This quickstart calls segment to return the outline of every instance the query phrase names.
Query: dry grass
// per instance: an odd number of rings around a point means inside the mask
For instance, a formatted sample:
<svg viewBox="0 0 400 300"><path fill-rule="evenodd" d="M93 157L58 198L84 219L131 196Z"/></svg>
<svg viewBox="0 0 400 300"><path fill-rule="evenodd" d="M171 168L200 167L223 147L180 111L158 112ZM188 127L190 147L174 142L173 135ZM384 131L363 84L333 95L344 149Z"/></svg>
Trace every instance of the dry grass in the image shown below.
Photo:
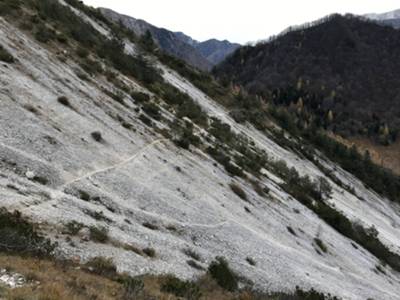
<svg viewBox="0 0 400 300"><path fill-rule="evenodd" d="M159 276L147 275L136 279L143 282L143 287L140 292L133 294L126 294L127 291L122 281L125 275L109 274L104 277L87 271L84 266L80 266L71 262L59 262L5 255L0 253L0 268L6 268L13 272L20 273L37 284L33 283L22 288L18 288L13 290L5 289L5 292L0 288L0 298L10 300L85 300L89 299L104 300L126 300L130 299L141 300L155 299L160 300L178 300L183 299L173 295L162 291L162 287L168 279L168 276ZM260 298L248 292L240 292L232 293L222 289L209 275L204 275L195 282L201 293L199 300L240 300L261 299L265 300L278 299L293 299L291 298L280 298L264 296Z"/></svg>
<svg viewBox="0 0 400 300"><path fill-rule="evenodd" d="M395 174L400 175L400 140L393 144L389 146L378 145L367 139L352 139L351 141L363 152L367 150L370 152L372 160L377 164L382 166L393 171Z"/></svg>
<svg viewBox="0 0 400 300"><path fill-rule="evenodd" d="M365 138L357 138L345 139L330 133L330 137L334 138L336 141L340 142L349 147L356 145L359 150L359 152L363 154L367 150L370 152L371 158L374 163L381 166L393 171L395 174L400 175L400 140L393 144L389 146L385 146L375 143L369 139Z"/></svg>
<svg viewBox="0 0 400 300"><path fill-rule="evenodd" d="M70 300L99 299L103 300L114 299L118 299L123 291L121 285L109 279L93 274L88 273L70 263L66 264L58 263L51 261L32 258L23 258L14 256L0 255L0 266L3 268L8 268L14 272L20 273L28 278L33 278L41 283L38 285L34 284L21 288L6 291L6 299L45 300Z"/></svg>

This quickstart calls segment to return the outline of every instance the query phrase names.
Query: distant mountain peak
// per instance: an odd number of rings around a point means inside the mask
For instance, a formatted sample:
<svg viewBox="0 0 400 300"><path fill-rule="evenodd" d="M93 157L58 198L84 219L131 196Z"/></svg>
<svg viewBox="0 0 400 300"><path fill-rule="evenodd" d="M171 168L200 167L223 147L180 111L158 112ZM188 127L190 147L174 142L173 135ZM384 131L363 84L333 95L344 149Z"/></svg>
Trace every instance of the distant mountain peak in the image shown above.
<svg viewBox="0 0 400 300"><path fill-rule="evenodd" d="M120 21L137 35L142 35L146 33L146 31L150 31L155 41L161 49L170 54L183 60L189 64L202 70L209 70L215 65L221 62L229 55L241 45L237 44L233 44L226 40L222 41L215 39L211 39L204 42L200 42L182 32L173 32L167 29L157 27L145 21L121 14L112 10L105 8L100 8L101 12L108 18L119 23Z"/></svg>
<svg viewBox="0 0 400 300"><path fill-rule="evenodd" d="M382 20L399 19L400 17L400 9L398 9L396 10L384 13L374 13L366 14L365 17L375 20Z"/></svg>
<svg viewBox="0 0 400 300"><path fill-rule="evenodd" d="M385 25L389 25L397 29L400 29L400 8L396 10L385 13L377 14L378 13L373 13L364 15L366 18L377 21L382 24Z"/></svg>

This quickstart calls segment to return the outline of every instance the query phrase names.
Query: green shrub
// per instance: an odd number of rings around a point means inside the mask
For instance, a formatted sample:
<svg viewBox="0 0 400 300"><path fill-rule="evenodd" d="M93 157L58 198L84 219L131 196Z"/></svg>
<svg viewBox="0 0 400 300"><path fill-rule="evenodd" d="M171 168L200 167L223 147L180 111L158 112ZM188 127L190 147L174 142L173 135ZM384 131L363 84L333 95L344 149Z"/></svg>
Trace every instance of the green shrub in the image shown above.
<svg viewBox="0 0 400 300"><path fill-rule="evenodd" d="M156 256L156 253L155 249L151 248L145 248L141 251L148 256L148 257L153 258Z"/></svg>
<svg viewBox="0 0 400 300"><path fill-rule="evenodd" d="M93 76L99 73L102 73L103 71L102 65L97 61L89 58L87 58L87 59L80 63L81 68L90 75ZM118 102L122 103L123 101L123 96L121 97L120 95L116 94L112 93L114 94L110 94L111 97Z"/></svg>
<svg viewBox="0 0 400 300"><path fill-rule="evenodd" d="M54 30L49 28L46 26L41 24L37 26L36 30L34 35L37 40L42 43L47 43L52 40L56 39L57 36Z"/></svg>
<svg viewBox="0 0 400 300"><path fill-rule="evenodd" d="M153 67L142 58L134 57L125 53L124 50L125 46L122 40L116 39L109 40L107 39L103 39L101 45L97 50L97 54L102 58L108 59L113 65L116 69L120 71L126 75L130 75L147 85L152 84L156 82L162 82L163 80L158 70Z"/></svg>
<svg viewBox="0 0 400 300"><path fill-rule="evenodd" d="M102 135L99 131L94 131L96 132L92 132L91 135L94 140L98 142L101 142L103 140Z"/></svg>
<svg viewBox="0 0 400 300"><path fill-rule="evenodd" d="M194 283L187 281L183 281L179 279L174 276L170 275L165 280L161 287L161 291L168 293L170 293L178 297L181 297L185 299L192 300L198 299L201 297L201 293L199 287Z"/></svg>
<svg viewBox="0 0 400 300"><path fill-rule="evenodd" d="M142 224L143 226L151 230L157 230L160 228L156 225L148 222L146 222Z"/></svg>
<svg viewBox="0 0 400 300"><path fill-rule="evenodd" d="M146 125L150 127L154 126L153 125L153 122L145 115L144 114L140 114L139 117L140 120Z"/></svg>
<svg viewBox="0 0 400 300"><path fill-rule="evenodd" d="M173 140L176 145L184 149L189 149L191 144L192 145L196 147L199 146L201 142L200 138L193 133L193 124L189 122L184 122L184 126L183 124L178 122L173 125L173 130L174 130L177 137Z"/></svg>
<svg viewBox="0 0 400 300"><path fill-rule="evenodd" d="M108 233L108 229L104 227L100 227L92 226L89 228L90 232L90 239L96 242L101 243L106 243L109 239Z"/></svg>
<svg viewBox="0 0 400 300"><path fill-rule="evenodd" d="M8 63L13 63L15 61L13 56L1 45L0 46L0 61L2 61Z"/></svg>
<svg viewBox="0 0 400 300"><path fill-rule="evenodd" d="M37 175L35 176L34 176L32 180L42 185L46 185L50 182L49 181L46 177L38 175Z"/></svg>
<svg viewBox="0 0 400 300"><path fill-rule="evenodd" d="M212 278L214 278L218 284L220 286L224 289L231 292L237 290L238 286L238 277L230 268L227 261L223 258L221 257L217 257L216 260L211 263L208 269L208 271Z"/></svg>
<svg viewBox="0 0 400 300"><path fill-rule="evenodd" d="M247 257L246 260L251 266L256 266L256 264L255 260L250 257Z"/></svg>
<svg viewBox="0 0 400 300"><path fill-rule="evenodd" d="M85 191L81 190L78 190L79 198L82 200L86 201L90 201L91 197L89 193Z"/></svg>
<svg viewBox="0 0 400 300"><path fill-rule="evenodd" d="M55 247L49 240L39 235L34 225L23 218L20 212L16 211L13 213L8 212L5 208L0 208L0 234L1 238L0 243L0 251L3 252L15 254L23 254L43 257L51 255Z"/></svg>
<svg viewBox="0 0 400 300"><path fill-rule="evenodd" d="M140 103L146 102L150 100L150 96L147 94L140 92L132 92L131 95L132 99Z"/></svg>
<svg viewBox="0 0 400 300"><path fill-rule="evenodd" d="M287 226L287 228L288 232L295 236L297 236L297 235L293 228L289 226Z"/></svg>
<svg viewBox="0 0 400 300"><path fill-rule="evenodd" d="M0 3L0 15L6 15L17 14L20 9L21 5L21 1L19 0L1 0Z"/></svg>
<svg viewBox="0 0 400 300"><path fill-rule="evenodd" d="M331 296L330 294L326 295L325 295L322 293L318 292L313 289L312 289L308 291L304 291L297 286L296 285L296 290L295 295L297 298L295 299L308 300L338 300L340 299L335 296Z"/></svg>
<svg viewBox="0 0 400 300"><path fill-rule="evenodd" d="M71 235L77 235L78 233L84 226L82 223L79 223L75 221L71 221L66 224L66 233L70 234Z"/></svg>
<svg viewBox="0 0 400 300"><path fill-rule="evenodd" d="M189 118L190 119L195 123L199 125L204 126L207 124L207 119L208 121L207 115L198 104L193 101L189 96L182 104L178 106L176 116L181 119L185 117Z"/></svg>
<svg viewBox="0 0 400 300"><path fill-rule="evenodd" d="M226 171L231 175L240 177L244 176L243 170L234 165L229 161L231 161L230 157L227 156L221 148L217 147L208 147L206 151L212 157L218 162L222 165L223 165Z"/></svg>
<svg viewBox="0 0 400 300"><path fill-rule="evenodd" d="M121 104L125 105L124 100L124 94L118 90L115 90L115 92L112 92L106 89L105 88L104 92L115 101Z"/></svg>
<svg viewBox="0 0 400 300"><path fill-rule="evenodd" d="M70 102L68 98L64 96L60 96L57 100L59 103L67 107L71 107L71 106Z"/></svg>
<svg viewBox="0 0 400 300"><path fill-rule="evenodd" d="M328 250L327 247L323 241L319 238L314 238L314 241L315 243L322 252L327 253Z"/></svg>
<svg viewBox="0 0 400 300"><path fill-rule="evenodd" d="M147 115L156 120L160 120L161 118L160 108L155 104L150 102L147 102L142 105L142 109Z"/></svg>
<svg viewBox="0 0 400 300"><path fill-rule="evenodd" d="M89 52L86 48L80 47L78 47L76 51L76 54L81 58L87 58L89 56Z"/></svg>

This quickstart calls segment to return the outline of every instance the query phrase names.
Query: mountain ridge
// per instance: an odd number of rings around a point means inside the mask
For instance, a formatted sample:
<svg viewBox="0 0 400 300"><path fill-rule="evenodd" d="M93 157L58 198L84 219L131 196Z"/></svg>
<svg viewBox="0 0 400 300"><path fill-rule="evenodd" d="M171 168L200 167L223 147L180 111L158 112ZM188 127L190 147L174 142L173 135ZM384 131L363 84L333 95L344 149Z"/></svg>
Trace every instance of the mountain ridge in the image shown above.
<svg viewBox="0 0 400 300"><path fill-rule="evenodd" d="M126 15L122 15L109 9L104 8L100 8L100 11L107 17L117 22L122 21L127 27L135 32L138 36L142 36L149 30L151 33L153 38L156 42L164 51L185 61L191 65L203 70L208 71L215 65L219 63L240 46L239 44L233 44L226 40L222 41L215 39L200 42L181 32L172 32L167 29L157 27L143 20L137 19Z"/></svg>
<svg viewBox="0 0 400 300"><path fill-rule="evenodd" d="M367 19L375 20L382 24L391 26L397 29L400 29L400 9L384 13L372 13L364 15L364 17L369 18Z"/></svg>

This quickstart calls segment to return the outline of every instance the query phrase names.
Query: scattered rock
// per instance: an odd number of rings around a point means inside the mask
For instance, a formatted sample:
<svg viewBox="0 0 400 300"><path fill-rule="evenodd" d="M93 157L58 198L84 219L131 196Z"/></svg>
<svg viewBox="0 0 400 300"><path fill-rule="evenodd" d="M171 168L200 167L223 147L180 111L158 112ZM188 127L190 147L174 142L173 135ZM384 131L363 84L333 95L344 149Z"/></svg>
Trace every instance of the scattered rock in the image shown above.
<svg viewBox="0 0 400 300"><path fill-rule="evenodd" d="M9 272L5 269L0 269L0 284L2 284L8 287L13 289L16 288L21 287L26 284L26 280L23 275L16 273L13 274Z"/></svg>
<svg viewBox="0 0 400 300"><path fill-rule="evenodd" d="M82 241L90 241L90 232L89 228L85 228L87 227L83 228L78 232L78 235Z"/></svg>
<svg viewBox="0 0 400 300"><path fill-rule="evenodd" d="M36 176L34 172L29 170L25 173L25 175L29 180L33 180L35 177Z"/></svg>

